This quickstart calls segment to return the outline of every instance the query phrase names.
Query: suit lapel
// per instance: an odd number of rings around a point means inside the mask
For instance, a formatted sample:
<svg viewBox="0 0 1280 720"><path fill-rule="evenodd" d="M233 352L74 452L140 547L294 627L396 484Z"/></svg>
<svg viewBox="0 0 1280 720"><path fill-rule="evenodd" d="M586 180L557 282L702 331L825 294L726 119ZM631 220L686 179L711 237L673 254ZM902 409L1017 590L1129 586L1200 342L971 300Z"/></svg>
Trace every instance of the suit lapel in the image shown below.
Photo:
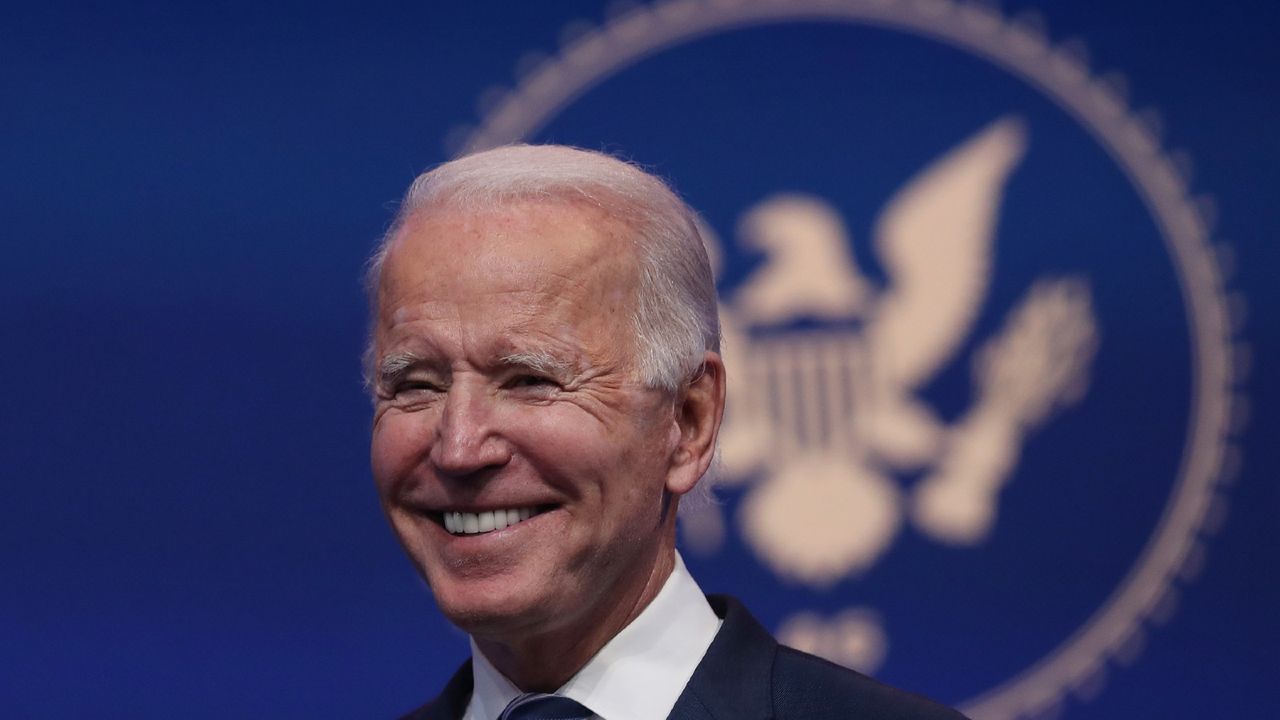
<svg viewBox="0 0 1280 720"><path fill-rule="evenodd" d="M401 718L401 720L461 720L469 702L473 687L473 681L471 661L468 659L453 676L437 698Z"/></svg>
<svg viewBox="0 0 1280 720"><path fill-rule="evenodd" d="M770 634L735 599L725 596L707 596L712 608L723 620L723 624L670 714L667 720L763 720L772 717L772 668L778 645Z"/></svg>

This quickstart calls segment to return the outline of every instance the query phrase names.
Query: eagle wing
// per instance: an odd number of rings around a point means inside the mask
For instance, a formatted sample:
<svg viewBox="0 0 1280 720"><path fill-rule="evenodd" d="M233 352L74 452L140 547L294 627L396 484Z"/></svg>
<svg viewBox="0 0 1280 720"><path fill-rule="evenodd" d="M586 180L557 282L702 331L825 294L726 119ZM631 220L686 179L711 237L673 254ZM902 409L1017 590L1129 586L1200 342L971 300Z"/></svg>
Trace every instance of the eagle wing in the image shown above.
<svg viewBox="0 0 1280 720"><path fill-rule="evenodd" d="M875 229L876 251L892 283L881 296L865 332L878 387L914 388L931 377L968 333L989 286L992 247L999 205L1007 179L1026 149L1026 132L1019 118L1005 117L995 121L920 172L892 198L880 216Z"/></svg>

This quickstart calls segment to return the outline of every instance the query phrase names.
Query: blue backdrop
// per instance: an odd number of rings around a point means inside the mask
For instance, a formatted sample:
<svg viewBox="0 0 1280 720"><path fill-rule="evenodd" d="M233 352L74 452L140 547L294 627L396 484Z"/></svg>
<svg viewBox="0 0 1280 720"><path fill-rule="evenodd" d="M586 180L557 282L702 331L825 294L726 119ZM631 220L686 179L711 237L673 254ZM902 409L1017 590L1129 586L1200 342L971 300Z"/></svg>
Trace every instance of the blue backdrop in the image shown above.
<svg viewBox="0 0 1280 720"><path fill-rule="evenodd" d="M1069 682L1049 679L1028 712L1072 718L1280 717L1280 583L1275 572L1280 385L1276 384L1280 203L1280 56L1271 33L1280 14L1270 3L1014 2L1000 9L999 27L968 44L937 30L989 17L938 16L936 2L849 2L864 15L741 19L691 32L707 13L623 26L633 9L594 2L401 4L52 4L12 8L0 31L5 259L0 264L0 372L4 387L0 568L0 714L9 717L391 717L431 697L466 654L466 638L443 621L382 520L367 469L368 406L359 379L365 312L359 279L363 262L412 176L465 147L521 137L611 149L669 176L720 238L724 300L732 303L773 258L742 240L744 212L786 192L819 200L842 218L862 279L882 292L902 279L877 239L881 215L904 186L1004 117L1022 144L1001 194L988 284L964 336L936 372L911 390L945 429L959 426L978 396L970 362L1044 278L1082 279L1098 343L1074 397L1021 435L994 522L978 543L948 542L924 523L907 521L867 567L824 579L768 561L741 526L753 492L779 469L754 466L721 487L720 522L684 552L705 590L736 592L775 630L801 610L823 622L852 607L870 619L877 676L996 718L1004 710L979 704L1056 657L1084 658ZM1070 653L1127 587L1181 501L1197 508L1180 554L1150 586L1157 595L1104 651ZM1069 58L1141 123L1138 137L1106 138L1104 106L1034 73ZM796 314L769 324L756 315L739 346L761 355L771 333L830 330L861 338L873 313L816 324ZM1196 424L1217 397L1227 410L1199 503L1188 499ZM1165 217L1141 169L1154 166L1185 179ZM884 461L877 471L906 492L926 479L928 466ZM1205 240L1177 259L1176 227L1209 220ZM1210 342L1197 344L1193 307L1223 311ZM1214 351L1227 352L1225 373L1203 387L1200 373ZM625 50L665 26L684 28L644 53ZM1192 282L1198 267L1215 268L1207 286Z"/></svg>

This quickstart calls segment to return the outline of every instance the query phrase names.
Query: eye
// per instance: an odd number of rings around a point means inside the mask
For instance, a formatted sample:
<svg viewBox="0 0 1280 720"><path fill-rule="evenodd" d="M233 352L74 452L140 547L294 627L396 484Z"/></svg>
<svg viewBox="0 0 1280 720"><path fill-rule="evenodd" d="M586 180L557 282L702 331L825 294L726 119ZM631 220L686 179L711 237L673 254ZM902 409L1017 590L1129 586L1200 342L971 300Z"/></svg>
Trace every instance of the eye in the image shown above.
<svg viewBox="0 0 1280 720"><path fill-rule="evenodd" d="M551 390L559 388L559 383L551 378L543 376L531 374L523 374L514 376L505 383L505 387L512 389Z"/></svg>
<svg viewBox="0 0 1280 720"><path fill-rule="evenodd" d="M430 399L442 392L441 388L430 382L419 380L406 380L395 384L392 390L392 394L395 399L402 401L420 401Z"/></svg>
<svg viewBox="0 0 1280 720"><path fill-rule="evenodd" d="M396 392L427 391L434 392L440 390L434 384L420 381L406 382L397 385Z"/></svg>

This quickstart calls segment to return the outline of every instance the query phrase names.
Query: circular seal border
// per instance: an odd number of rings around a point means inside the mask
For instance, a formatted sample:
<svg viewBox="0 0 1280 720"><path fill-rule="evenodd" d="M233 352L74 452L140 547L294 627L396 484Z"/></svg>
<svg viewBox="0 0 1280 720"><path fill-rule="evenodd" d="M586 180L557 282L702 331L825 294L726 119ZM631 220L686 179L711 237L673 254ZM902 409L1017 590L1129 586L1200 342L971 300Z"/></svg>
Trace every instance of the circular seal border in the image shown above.
<svg viewBox="0 0 1280 720"><path fill-rule="evenodd" d="M577 22L566 29L559 58L531 54L520 60L516 89L493 88L482 95L482 125L453 131L450 143L463 154L528 138L568 104L616 72L666 48L704 36L751 26L820 20L872 25L928 37L971 53L1027 81L1080 123L1121 167L1160 229L1179 278L1192 346L1191 414L1177 482L1155 531L1124 579L1086 623L1049 653L1012 678L960 704L960 709L977 720L1002 720L1055 714L1069 691L1086 700L1097 694L1105 680L1108 660L1128 664L1141 653L1146 625L1166 621L1176 609L1178 581L1190 581L1204 564L1205 538L1223 522L1227 504L1222 489L1239 470L1240 450L1235 440L1246 420L1238 385L1247 368L1248 349L1239 338L1244 299L1225 290L1224 274L1232 256L1228 245L1210 242L1209 202L1191 200L1186 157L1163 151L1154 115L1130 113L1121 79L1097 80L1091 76L1080 42L1052 46L1036 16L1009 20L994 6L955 0L662 0L656 4L615 6L603 28Z"/></svg>

